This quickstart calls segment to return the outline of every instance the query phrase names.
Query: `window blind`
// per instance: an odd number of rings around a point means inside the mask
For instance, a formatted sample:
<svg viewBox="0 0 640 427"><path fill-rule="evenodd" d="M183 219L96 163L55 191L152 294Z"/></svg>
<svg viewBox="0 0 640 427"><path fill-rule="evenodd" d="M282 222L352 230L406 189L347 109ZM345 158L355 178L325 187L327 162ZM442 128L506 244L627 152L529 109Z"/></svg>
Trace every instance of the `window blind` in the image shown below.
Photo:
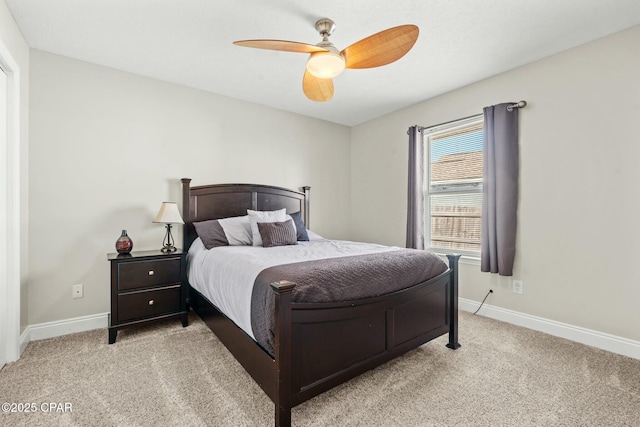
<svg viewBox="0 0 640 427"><path fill-rule="evenodd" d="M482 116L425 130L427 166L428 169L425 200L428 205L425 210L429 217L425 224L431 248L436 250L474 252L480 251L481 233L483 147L483 123Z"/></svg>

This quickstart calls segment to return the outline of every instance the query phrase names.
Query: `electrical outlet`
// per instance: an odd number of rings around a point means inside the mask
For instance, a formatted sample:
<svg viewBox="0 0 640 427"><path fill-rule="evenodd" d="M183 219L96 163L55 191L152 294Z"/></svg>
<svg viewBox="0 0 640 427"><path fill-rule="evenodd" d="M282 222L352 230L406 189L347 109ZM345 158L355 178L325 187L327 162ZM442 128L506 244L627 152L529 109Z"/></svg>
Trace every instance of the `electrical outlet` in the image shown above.
<svg viewBox="0 0 640 427"><path fill-rule="evenodd" d="M512 291L515 293L519 294L523 294L523 281L521 280L513 280L512 283Z"/></svg>
<svg viewBox="0 0 640 427"><path fill-rule="evenodd" d="M77 284L73 286L72 291L72 298L76 299L77 298L82 298L83 296L83 284Z"/></svg>

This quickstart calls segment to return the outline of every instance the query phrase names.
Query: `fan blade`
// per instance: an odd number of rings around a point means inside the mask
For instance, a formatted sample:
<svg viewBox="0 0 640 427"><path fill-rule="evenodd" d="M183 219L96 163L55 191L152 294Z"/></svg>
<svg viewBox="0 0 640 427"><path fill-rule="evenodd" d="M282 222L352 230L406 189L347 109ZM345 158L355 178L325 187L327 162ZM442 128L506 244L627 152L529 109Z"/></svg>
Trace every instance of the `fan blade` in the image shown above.
<svg viewBox="0 0 640 427"><path fill-rule="evenodd" d="M233 42L234 45L256 48L301 53L308 53L328 51L328 50L317 46L303 43L280 40L242 40Z"/></svg>
<svg viewBox="0 0 640 427"><path fill-rule="evenodd" d="M303 90L306 96L311 100L319 102L324 102L329 100L333 97L334 87L332 79L321 79L314 76L306 70L303 79Z"/></svg>
<svg viewBox="0 0 640 427"><path fill-rule="evenodd" d="M340 54L345 58L346 64L346 68L359 69L376 67L389 64L399 59L403 56L412 48L416 41L419 33L418 27L414 25L403 25L385 30L370 36L355 43L344 49Z"/></svg>

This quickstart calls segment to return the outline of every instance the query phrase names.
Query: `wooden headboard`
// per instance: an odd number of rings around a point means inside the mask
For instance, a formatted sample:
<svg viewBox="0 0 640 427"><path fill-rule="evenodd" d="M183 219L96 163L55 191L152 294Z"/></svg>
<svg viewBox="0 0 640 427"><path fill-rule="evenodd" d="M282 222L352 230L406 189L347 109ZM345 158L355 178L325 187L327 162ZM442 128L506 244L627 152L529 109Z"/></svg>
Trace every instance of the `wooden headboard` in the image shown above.
<svg viewBox="0 0 640 427"><path fill-rule="evenodd" d="M256 184L219 184L190 187L191 178L182 178L183 200L182 215L185 223L183 234L183 247L186 252L197 236L193 222L247 215L247 209L267 211L285 208L288 214L300 211L306 227L309 228L309 201L310 187L305 186L301 192L279 187Z"/></svg>

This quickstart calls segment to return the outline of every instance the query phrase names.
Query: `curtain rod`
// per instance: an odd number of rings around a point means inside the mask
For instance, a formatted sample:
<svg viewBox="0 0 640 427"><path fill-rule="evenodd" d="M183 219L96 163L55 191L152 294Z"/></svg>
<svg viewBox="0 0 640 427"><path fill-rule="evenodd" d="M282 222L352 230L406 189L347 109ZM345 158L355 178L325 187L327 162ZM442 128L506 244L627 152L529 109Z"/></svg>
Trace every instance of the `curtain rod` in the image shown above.
<svg viewBox="0 0 640 427"><path fill-rule="evenodd" d="M425 126L418 126L416 125L419 131L421 131L425 129L428 129L437 127L450 124L453 123L470 119L482 116L482 113L478 113L480 114L475 114L470 116L441 123L435 125Z"/></svg>
<svg viewBox="0 0 640 427"><path fill-rule="evenodd" d="M527 103L526 101L522 100L516 103L507 105L507 111L511 112L515 108L522 108L526 107Z"/></svg>
<svg viewBox="0 0 640 427"><path fill-rule="evenodd" d="M470 116L445 122L439 124L428 126L416 126L419 131L421 131L425 129L437 127L473 118L482 115L482 113ZM507 105L507 111L512 112L514 108L523 108L527 106L527 102L523 100L519 101L519 102ZM407 133L408 135L409 131L408 129Z"/></svg>

